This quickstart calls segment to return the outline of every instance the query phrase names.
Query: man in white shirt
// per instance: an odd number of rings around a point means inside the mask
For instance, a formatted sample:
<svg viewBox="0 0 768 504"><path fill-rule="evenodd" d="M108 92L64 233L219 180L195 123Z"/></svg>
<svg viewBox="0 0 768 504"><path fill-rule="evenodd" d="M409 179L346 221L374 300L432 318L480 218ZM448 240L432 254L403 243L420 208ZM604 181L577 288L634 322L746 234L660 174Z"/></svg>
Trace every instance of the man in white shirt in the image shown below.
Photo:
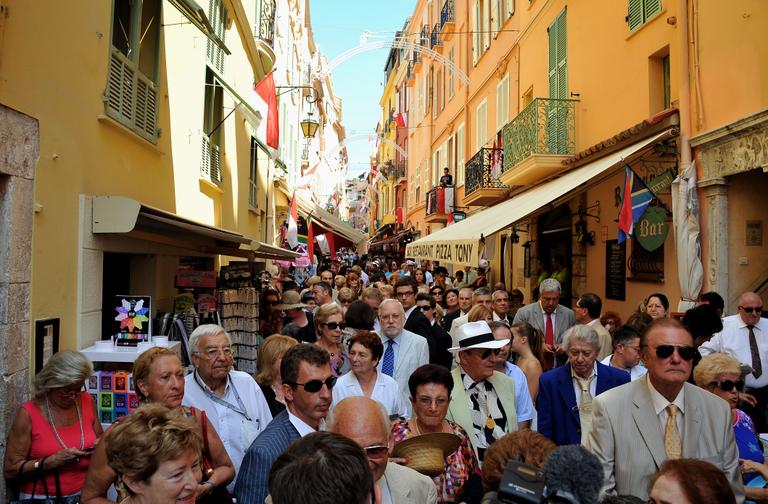
<svg viewBox="0 0 768 504"><path fill-rule="evenodd" d="M497 290L492 293L492 300L493 322L502 321L511 326L511 322L508 317L509 305L509 293L505 290Z"/></svg>
<svg viewBox="0 0 768 504"><path fill-rule="evenodd" d="M603 465L604 473L603 495L633 495L644 500L648 498L648 478L656 472L667 459L692 458L708 461L723 471L739 503L744 502L744 491L729 404L717 396L687 382L695 353L692 337L678 320L663 317L649 325L642 337L643 360L648 371L645 377L607 391L593 399L591 429L584 446L596 455Z"/></svg>
<svg viewBox="0 0 768 504"><path fill-rule="evenodd" d="M615 332L613 337L614 341L613 345L614 352L603 359L601 363L624 371L630 374L630 379L633 381L645 375L648 371L641 363L640 333L631 326L624 325L619 327Z"/></svg>
<svg viewBox="0 0 768 504"><path fill-rule="evenodd" d="M272 419L268 405L262 392L255 380L247 373L233 370L233 357L230 337L222 327L214 324L207 324L197 327L190 336L189 343L192 352L192 360L195 370L186 376L183 404L205 411L208 420L216 430L237 472L240 468L243 457L246 450ZM234 488L234 481L230 486L230 490Z"/></svg>
<svg viewBox="0 0 768 504"><path fill-rule="evenodd" d="M768 319L762 317L762 300L759 295L753 292L746 292L740 296L738 314L723 318L723 330L699 347L699 351L703 357L715 352L722 352L732 355L742 363L751 366L752 372L745 377L746 391L754 396L757 400L757 405L753 408L746 403L743 408L753 419L757 432L766 432L768 425L766 418L766 408L768 404Z"/></svg>
<svg viewBox="0 0 768 504"><path fill-rule="evenodd" d="M329 353L313 344L300 344L289 349L282 358L280 369L286 410L277 415L262 433L251 445L246 452L235 485L235 494L239 502L248 503L263 503L268 493L268 478L271 467L274 462L292 442L319 429L329 410L332 399L332 389L336 382L336 377L331 373Z"/></svg>

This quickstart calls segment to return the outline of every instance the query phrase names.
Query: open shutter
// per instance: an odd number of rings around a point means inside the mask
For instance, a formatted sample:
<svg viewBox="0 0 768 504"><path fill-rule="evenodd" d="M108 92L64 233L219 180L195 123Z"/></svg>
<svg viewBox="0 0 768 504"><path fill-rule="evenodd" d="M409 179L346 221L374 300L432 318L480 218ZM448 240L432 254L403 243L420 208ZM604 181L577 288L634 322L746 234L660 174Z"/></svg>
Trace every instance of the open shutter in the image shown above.
<svg viewBox="0 0 768 504"><path fill-rule="evenodd" d="M500 14L500 10L503 0L491 0L491 25L494 37L496 36L500 28L502 19Z"/></svg>
<svg viewBox="0 0 768 504"><path fill-rule="evenodd" d="M139 75L137 80L136 93L135 126L136 132L142 136L152 141L156 140L157 91L153 82L142 75Z"/></svg>
<svg viewBox="0 0 768 504"><path fill-rule="evenodd" d="M481 38L481 23L480 0L474 0L473 31L473 64L476 64L477 61L481 52L480 50Z"/></svg>
<svg viewBox="0 0 768 504"><path fill-rule="evenodd" d="M627 18L629 30L632 31L642 24L644 21L643 12L643 8L644 0L629 0L628 7L628 14Z"/></svg>
<svg viewBox="0 0 768 504"><path fill-rule="evenodd" d="M556 40L557 38L557 98L568 99L567 74L567 33L566 12L565 10L558 16Z"/></svg>
<svg viewBox="0 0 768 504"><path fill-rule="evenodd" d="M646 21L652 16L657 13L661 10L661 0L646 0L642 3L644 3L644 21Z"/></svg>
<svg viewBox="0 0 768 504"><path fill-rule="evenodd" d="M135 71L131 65L130 61L119 51L113 48L110 59L110 63L106 94L106 111L108 115L131 128L133 124L134 95L135 91Z"/></svg>

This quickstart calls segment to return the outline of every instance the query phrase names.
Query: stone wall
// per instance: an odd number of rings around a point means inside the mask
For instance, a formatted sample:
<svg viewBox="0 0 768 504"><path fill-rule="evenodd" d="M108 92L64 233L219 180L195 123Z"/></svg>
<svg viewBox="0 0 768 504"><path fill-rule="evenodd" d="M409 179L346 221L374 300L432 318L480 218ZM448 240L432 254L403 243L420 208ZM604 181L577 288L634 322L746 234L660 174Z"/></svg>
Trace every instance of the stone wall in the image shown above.
<svg viewBox="0 0 768 504"><path fill-rule="evenodd" d="M34 208L34 172L39 153L39 126L37 120L6 107L0 104L0 377L0 431L2 435L0 442L0 457L4 456L6 435L13 421L17 408L29 397L30 327L30 300L32 241L32 232ZM0 479L0 496L5 496L5 479Z"/></svg>

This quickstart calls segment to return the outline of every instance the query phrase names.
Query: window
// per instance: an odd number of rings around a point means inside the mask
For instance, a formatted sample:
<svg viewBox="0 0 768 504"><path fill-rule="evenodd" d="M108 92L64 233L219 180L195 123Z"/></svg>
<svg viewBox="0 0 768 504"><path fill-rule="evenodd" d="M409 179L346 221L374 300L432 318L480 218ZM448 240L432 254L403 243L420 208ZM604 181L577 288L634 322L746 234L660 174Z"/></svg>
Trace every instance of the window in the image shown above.
<svg viewBox="0 0 768 504"><path fill-rule="evenodd" d="M649 111L651 115L655 114L670 107L671 106L670 85L670 69L669 46L666 46L649 57Z"/></svg>
<svg viewBox="0 0 768 504"><path fill-rule="evenodd" d="M628 24L629 31L631 32L637 29L648 21L652 17L661 11L661 0L629 0L628 5L628 14L626 19Z"/></svg>
<svg viewBox="0 0 768 504"><path fill-rule="evenodd" d="M452 47L448 52L448 59L451 65L447 66L447 78L448 82L447 84L448 92L447 97L449 101L454 95L454 83L455 73L453 67L451 66L455 64L455 57L454 48Z"/></svg>
<svg viewBox="0 0 768 504"><path fill-rule="evenodd" d="M221 124L223 116L223 88L210 68L206 68L204 118L202 144L201 178L217 184L222 181L221 172Z"/></svg>
<svg viewBox="0 0 768 504"><path fill-rule="evenodd" d="M225 40L225 30L227 22L227 12L221 0L209 0L209 10L208 15L210 23L213 28L214 33L223 43ZM207 56L209 64L220 73L223 73L224 59L225 54L222 48L209 39L207 40Z"/></svg>
<svg viewBox="0 0 768 504"><path fill-rule="evenodd" d="M258 208L258 183L259 163L269 154L265 151L261 151L261 147L255 138L251 137L250 165L249 182L249 208L256 211Z"/></svg>
<svg viewBox="0 0 768 504"><path fill-rule="evenodd" d="M499 131L507 123L509 116L509 74L505 74L505 76L497 86L496 95L496 131Z"/></svg>
<svg viewBox="0 0 768 504"><path fill-rule="evenodd" d="M464 184L465 174L464 141L464 125L463 123L457 128L456 141L456 164L457 168L456 173L456 180L455 182L456 186L460 186Z"/></svg>
<svg viewBox="0 0 768 504"><path fill-rule="evenodd" d="M110 60L105 96L105 114L154 143L157 139L157 69L160 33L160 0L115 0L112 18L112 30Z"/></svg>
<svg viewBox="0 0 768 504"><path fill-rule="evenodd" d="M475 140L475 151L477 151L484 146L487 140L487 100L484 99L476 109Z"/></svg>

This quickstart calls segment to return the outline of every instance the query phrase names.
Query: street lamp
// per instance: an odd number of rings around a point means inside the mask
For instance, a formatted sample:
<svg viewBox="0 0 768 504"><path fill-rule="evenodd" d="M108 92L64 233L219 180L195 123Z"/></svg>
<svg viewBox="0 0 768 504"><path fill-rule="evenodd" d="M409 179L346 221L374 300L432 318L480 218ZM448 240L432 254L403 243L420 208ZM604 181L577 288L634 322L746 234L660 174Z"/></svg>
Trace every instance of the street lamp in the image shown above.
<svg viewBox="0 0 768 504"><path fill-rule="evenodd" d="M313 118L312 105L317 102L318 98L316 94L316 90L311 86L276 86L277 96L287 93L294 92L298 90L308 90L307 95L303 97L309 105L310 110L309 111L306 118L300 122L301 129L304 137L306 139L314 138L319 127L319 122Z"/></svg>
<svg viewBox="0 0 768 504"><path fill-rule="evenodd" d="M304 137L308 139L310 138L314 138L318 128L319 124L313 117L312 111L310 110L306 118L302 120L300 124Z"/></svg>

